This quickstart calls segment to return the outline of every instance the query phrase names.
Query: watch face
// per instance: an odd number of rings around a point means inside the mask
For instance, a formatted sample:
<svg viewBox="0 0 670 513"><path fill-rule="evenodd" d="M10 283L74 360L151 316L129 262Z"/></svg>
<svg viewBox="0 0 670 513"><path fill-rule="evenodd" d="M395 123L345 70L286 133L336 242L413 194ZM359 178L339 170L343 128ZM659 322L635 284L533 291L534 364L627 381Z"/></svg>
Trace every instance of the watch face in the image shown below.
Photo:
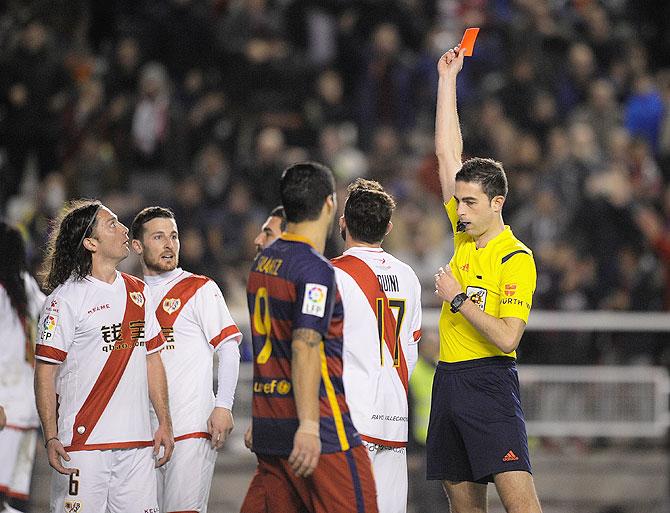
<svg viewBox="0 0 670 513"><path fill-rule="evenodd" d="M465 300L467 299L467 295L463 293L460 293L454 298L450 304L451 304L451 308L450 308L453 313L456 313L462 305Z"/></svg>

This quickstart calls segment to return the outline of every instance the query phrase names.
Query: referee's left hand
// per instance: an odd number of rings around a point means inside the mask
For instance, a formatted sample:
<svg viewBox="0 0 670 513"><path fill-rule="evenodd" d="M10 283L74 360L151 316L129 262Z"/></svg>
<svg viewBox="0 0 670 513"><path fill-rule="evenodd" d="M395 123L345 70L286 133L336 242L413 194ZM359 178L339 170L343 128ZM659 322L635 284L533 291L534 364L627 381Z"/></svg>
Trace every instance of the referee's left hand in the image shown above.
<svg viewBox="0 0 670 513"><path fill-rule="evenodd" d="M440 267L438 271L435 275L435 294L443 301L450 303L458 294L463 292L461 284L455 279L448 264L444 267Z"/></svg>

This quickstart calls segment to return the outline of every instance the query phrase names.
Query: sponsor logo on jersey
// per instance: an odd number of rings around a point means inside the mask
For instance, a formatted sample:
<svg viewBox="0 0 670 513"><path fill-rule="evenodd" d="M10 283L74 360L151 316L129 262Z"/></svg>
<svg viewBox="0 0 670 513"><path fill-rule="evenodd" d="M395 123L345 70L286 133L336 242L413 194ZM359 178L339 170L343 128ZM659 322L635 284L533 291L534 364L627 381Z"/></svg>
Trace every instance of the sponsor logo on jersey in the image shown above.
<svg viewBox="0 0 670 513"><path fill-rule="evenodd" d="M130 292L129 295L131 299L137 306L142 307L144 304L144 297L142 293L140 292Z"/></svg>
<svg viewBox="0 0 670 513"><path fill-rule="evenodd" d="M181 300L178 298L166 298L163 300L162 307L166 313L171 314L178 310L181 306Z"/></svg>
<svg viewBox="0 0 670 513"><path fill-rule="evenodd" d="M506 296L513 296L516 292L517 285L515 284L505 284L504 288L504 292Z"/></svg>
<svg viewBox="0 0 670 513"><path fill-rule="evenodd" d="M70 498L64 500L64 511L67 513L83 513L83 505L81 501L77 499L68 499Z"/></svg>
<svg viewBox="0 0 670 513"><path fill-rule="evenodd" d="M55 331L57 323L57 316L53 313L47 313L43 318L40 323L40 341L48 341L53 335Z"/></svg>
<svg viewBox="0 0 670 513"><path fill-rule="evenodd" d="M253 391L256 393L268 394L268 395L276 393L280 395L286 395L290 393L292 387L290 382L286 380L278 380L274 379L268 382L254 381L253 386Z"/></svg>
<svg viewBox="0 0 670 513"><path fill-rule="evenodd" d="M321 284L308 283L305 286L305 293L302 308L302 313L322 317L324 316L328 289L329 288Z"/></svg>
<svg viewBox="0 0 670 513"><path fill-rule="evenodd" d="M485 308L487 296L487 289L479 287L470 286L466 288L466 293L471 301L483 311L485 311Z"/></svg>
<svg viewBox="0 0 670 513"><path fill-rule="evenodd" d="M111 308L110 304L103 304L94 307L86 312L88 313L86 314L90 315L94 313L102 310L109 309Z"/></svg>
<svg viewBox="0 0 670 513"><path fill-rule="evenodd" d="M469 263L467 263L461 266L460 265L460 269L465 272L468 272L469 270Z"/></svg>

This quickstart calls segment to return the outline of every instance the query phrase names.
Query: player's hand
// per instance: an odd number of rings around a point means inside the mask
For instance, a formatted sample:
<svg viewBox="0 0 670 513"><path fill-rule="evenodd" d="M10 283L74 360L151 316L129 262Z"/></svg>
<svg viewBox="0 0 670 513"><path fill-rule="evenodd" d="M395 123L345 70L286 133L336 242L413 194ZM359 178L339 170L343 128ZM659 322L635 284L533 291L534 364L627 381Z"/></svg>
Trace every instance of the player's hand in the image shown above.
<svg viewBox="0 0 670 513"><path fill-rule="evenodd" d="M295 435L293 449L289 457L288 462L295 473L300 477L308 477L313 473L317 465L321 451L321 443L319 435L308 432L302 432L298 430Z"/></svg>
<svg viewBox="0 0 670 513"><path fill-rule="evenodd" d="M70 461L71 458L65 450L60 440L56 438L51 438L46 445L48 459L50 466L60 473L66 475L73 474L78 469L62 466L61 459L65 461Z"/></svg>
<svg viewBox="0 0 670 513"><path fill-rule="evenodd" d="M435 293L442 301L451 302L458 294L463 292L461 285L452 274L450 267L447 264L444 268L440 267L437 274L435 274Z"/></svg>
<svg viewBox="0 0 670 513"><path fill-rule="evenodd" d="M244 435L244 443L246 447L250 450L252 450L253 437L252 434L252 425L250 425L246 431Z"/></svg>
<svg viewBox="0 0 670 513"><path fill-rule="evenodd" d="M223 447L228 436L234 427L234 422L232 413L229 409L222 407L215 407L212 412L207 422L208 431L211 436L211 440L212 448L217 450Z"/></svg>
<svg viewBox="0 0 670 513"><path fill-rule="evenodd" d="M454 77L459 73L463 66L464 54L460 52L460 45L445 52L440 58L438 62L438 73L441 78Z"/></svg>
<svg viewBox="0 0 670 513"><path fill-rule="evenodd" d="M3 407L1 405L0 408L0 431L3 430L6 425L6 415Z"/></svg>
<svg viewBox="0 0 670 513"><path fill-rule="evenodd" d="M175 443L171 425L160 424L154 435L154 439L153 454L156 460L155 464L155 468L159 468L169 461L173 452ZM159 456L161 445L164 449L163 456L157 459L156 458Z"/></svg>

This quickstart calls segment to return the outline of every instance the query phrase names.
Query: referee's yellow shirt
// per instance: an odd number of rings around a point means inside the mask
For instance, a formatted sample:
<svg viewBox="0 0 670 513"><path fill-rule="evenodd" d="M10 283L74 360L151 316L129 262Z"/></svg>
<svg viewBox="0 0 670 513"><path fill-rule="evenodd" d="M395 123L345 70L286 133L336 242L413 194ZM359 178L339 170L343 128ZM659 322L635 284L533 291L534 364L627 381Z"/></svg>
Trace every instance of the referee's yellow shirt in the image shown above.
<svg viewBox="0 0 670 513"><path fill-rule="evenodd" d="M471 300L486 313L498 318L515 317L527 322L532 304L532 298L536 285L536 269L532 253L529 248L517 239L508 226L482 249L477 249L474 240L467 233L457 232L456 226L458 221L456 200L452 198L445 206L454 234L454 255L450 262L451 271ZM459 313L451 313L449 303L443 302L439 324L440 346L440 361L457 362L493 356L507 356L516 357L516 352L504 353L493 344L489 342Z"/></svg>

